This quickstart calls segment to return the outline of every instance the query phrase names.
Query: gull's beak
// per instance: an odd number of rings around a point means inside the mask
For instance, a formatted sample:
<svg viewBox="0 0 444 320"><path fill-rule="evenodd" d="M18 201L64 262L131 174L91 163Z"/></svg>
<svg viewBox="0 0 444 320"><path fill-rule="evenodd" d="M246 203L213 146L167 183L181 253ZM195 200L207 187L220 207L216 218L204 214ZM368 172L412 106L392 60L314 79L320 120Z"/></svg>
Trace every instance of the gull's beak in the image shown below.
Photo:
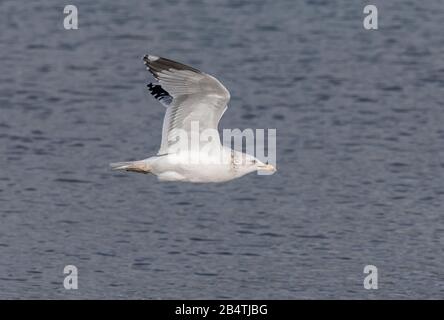
<svg viewBox="0 0 444 320"><path fill-rule="evenodd" d="M257 169L270 172L276 172L276 168L273 165L269 164L264 164L257 167L259 168Z"/></svg>

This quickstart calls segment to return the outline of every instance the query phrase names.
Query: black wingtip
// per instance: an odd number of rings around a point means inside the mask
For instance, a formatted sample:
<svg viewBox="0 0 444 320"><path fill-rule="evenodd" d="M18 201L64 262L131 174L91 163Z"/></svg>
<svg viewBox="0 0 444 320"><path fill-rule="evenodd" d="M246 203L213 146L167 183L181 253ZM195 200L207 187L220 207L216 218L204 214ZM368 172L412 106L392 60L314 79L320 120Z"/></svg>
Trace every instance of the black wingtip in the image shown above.
<svg viewBox="0 0 444 320"><path fill-rule="evenodd" d="M148 83L147 86L151 94L157 99L162 98L160 97L170 96L168 92L161 87L161 85L153 85L153 83Z"/></svg>
<svg viewBox="0 0 444 320"><path fill-rule="evenodd" d="M146 54L145 54L142 59L145 63L152 63L158 60L163 59L159 57L154 55Z"/></svg>
<svg viewBox="0 0 444 320"><path fill-rule="evenodd" d="M168 107L172 101L173 98L172 98L168 92L161 87L161 85L155 85L152 83L148 83L147 86L149 90L151 95L156 99L161 102L164 106Z"/></svg>
<svg viewBox="0 0 444 320"><path fill-rule="evenodd" d="M199 70L187 65L168 59L153 55L147 54L142 58L145 64L151 72L155 75L163 70L168 70L172 69L179 70L186 70L198 73L202 73Z"/></svg>

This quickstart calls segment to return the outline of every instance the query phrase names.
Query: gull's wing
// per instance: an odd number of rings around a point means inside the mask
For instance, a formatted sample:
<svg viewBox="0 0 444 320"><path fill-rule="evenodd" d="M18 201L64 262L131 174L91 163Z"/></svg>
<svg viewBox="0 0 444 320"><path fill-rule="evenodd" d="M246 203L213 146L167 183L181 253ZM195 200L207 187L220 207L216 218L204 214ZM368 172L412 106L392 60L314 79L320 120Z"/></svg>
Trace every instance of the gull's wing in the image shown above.
<svg viewBox="0 0 444 320"><path fill-rule="evenodd" d="M150 55L146 55L143 59L147 68L154 76L158 81L160 85L153 86L151 83L148 86L152 95L159 100L167 107L166 113L164 118L161 147L158 154L166 154L172 145L177 143L177 129L181 129L187 132L189 140L192 134L191 131L196 131L196 122L198 123L199 133L206 129L213 129L217 132L218 123L226 109L230 96L229 91L215 78L196 69L168 59Z"/></svg>

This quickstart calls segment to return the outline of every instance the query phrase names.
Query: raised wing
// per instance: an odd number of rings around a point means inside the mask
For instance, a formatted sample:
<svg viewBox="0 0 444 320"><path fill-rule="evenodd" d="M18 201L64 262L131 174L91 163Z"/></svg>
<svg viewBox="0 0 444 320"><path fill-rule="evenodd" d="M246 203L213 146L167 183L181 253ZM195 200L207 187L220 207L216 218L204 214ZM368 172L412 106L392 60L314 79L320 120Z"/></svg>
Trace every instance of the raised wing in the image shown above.
<svg viewBox="0 0 444 320"><path fill-rule="evenodd" d="M196 69L168 59L150 55L146 55L143 59L147 68L154 76L158 80L160 87L149 85L151 93L165 105L168 107L164 118L161 147L158 154L167 154L174 144L177 150L178 129L187 132L189 139L192 135L192 131L199 131L199 135L203 130L210 129L217 131L219 121L226 109L230 96L229 91L215 78ZM220 138L218 142L220 145Z"/></svg>

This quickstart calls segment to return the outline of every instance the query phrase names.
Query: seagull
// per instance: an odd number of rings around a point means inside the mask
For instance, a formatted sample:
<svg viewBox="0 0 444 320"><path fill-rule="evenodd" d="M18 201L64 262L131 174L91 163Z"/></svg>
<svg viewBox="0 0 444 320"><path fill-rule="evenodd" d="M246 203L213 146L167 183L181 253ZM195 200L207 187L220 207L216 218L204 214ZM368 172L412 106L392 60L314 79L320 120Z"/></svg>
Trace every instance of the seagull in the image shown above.
<svg viewBox="0 0 444 320"><path fill-rule="evenodd" d="M222 145L218 131L218 124L227 107L230 97L229 91L214 77L187 65L164 58L152 55L144 55L143 60L147 68L156 79L158 84L149 83L147 87L153 97L166 107L166 112L164 117L161 143L158 154L143 160L135 161L110 163L112 170L121 170L156 175L159 181L178 181L196 183L217 183L229 181L243 176L249 173L263 170L273 174L276 170L271 164L263 162L251 155L237 151Z"/></svg>

